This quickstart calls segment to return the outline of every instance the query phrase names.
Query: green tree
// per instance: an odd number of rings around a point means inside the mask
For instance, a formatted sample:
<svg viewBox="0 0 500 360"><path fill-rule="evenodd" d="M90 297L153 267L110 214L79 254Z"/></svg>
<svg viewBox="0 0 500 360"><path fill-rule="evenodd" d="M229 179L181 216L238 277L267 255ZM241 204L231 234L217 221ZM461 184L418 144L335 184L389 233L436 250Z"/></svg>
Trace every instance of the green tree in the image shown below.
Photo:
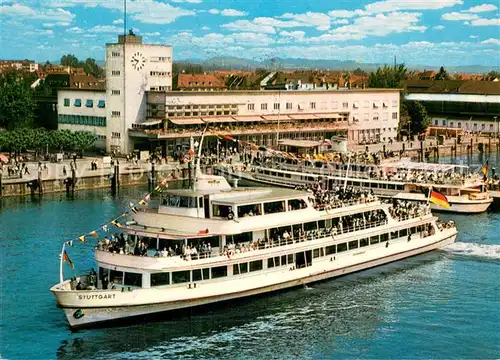
<svg viewBox="0 0 500 360"><path fill-rule="evenodd" d="M406 77L407 69L404 64L400 64L393 66L387 66L387 65L382 68L378 68L376 71L371 73L369 77L368 83L370 88L403 88L404 84L404 81Z"/></svg>
<svg viewBox="0 0 500 360"><path fill-rule="evenodd" d="M439 72L435 75L434 79L437 80L449 80L450 78L449 74L447 72L444 68L445 67L441 66Z"/></svg>
<svg viewBox="0 0 500 360"><path fill-rule="evenodd" d="M80 63L80 62L76 56L72 54L65 54L67 55L63 55L60 60L60 64L64 66L69 66L74 68L79 67Z"/></svg>
<svg viewBox="0 0 500 360"><path fill-rule="evenodd" d="M97 138L94 134L88 131L75 131L77 132L73 133L74 138L75 150L77 150L83 153L83 151L87 149L92 146L95 142Z"/></svg>
<svg viewBox="0 0 500 360"><path fill-rule="evenodd" d="M30 126L33 124L35 107L35 102L33 96L33 92L29 85L29 81L27 81L17 72L7 72L7 73L0 75L0 126L9 130L17 128Z"/></svg>
<svg viewBox="0 0 500 360"><path fill-rule="evenodd" d="M96 77L101 77L103 73L103 72L102 68L98 66L93 58L87 58L84 64L83 63L83 68L86 74L88 74L92 75Z"/></svg>
<svg viewBox="0 0 500 360"><path fill-rule="evenodd" d="M405 101L402 106L401 112L401 116L405 116L410 123L411 134L419 134L426 131L427 127L431 124L431 120L427 113L426 108L418 101ZM403 122L400 126L404 126ZM408 122L405 123L408 124Z"/></svg>

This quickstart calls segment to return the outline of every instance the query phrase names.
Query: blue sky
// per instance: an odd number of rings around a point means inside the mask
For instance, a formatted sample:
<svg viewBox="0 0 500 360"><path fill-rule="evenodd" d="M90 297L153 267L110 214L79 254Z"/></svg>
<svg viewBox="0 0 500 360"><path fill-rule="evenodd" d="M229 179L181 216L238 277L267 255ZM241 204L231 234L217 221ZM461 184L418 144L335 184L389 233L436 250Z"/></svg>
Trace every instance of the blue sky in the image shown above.
<svg viewBox="0 0 500 360"><path fill-rule="evenodd" d="M216 56L235 56L258 60L276 57L291 58L354 60L361 62L392 63L394 55L405 64L442 65L477 65L500 66L500 0L373 0L369 1L283 0L128 0L127 28L133 28L147 43L170 44L174 46L174 59L205 58ZM103 61L105 42L116 42L118 33L123 33L123 0L0 0L0 57L4 59L30 58L39 61L56 60L66 53L72 53L82 58L91 57Z"/></svg>

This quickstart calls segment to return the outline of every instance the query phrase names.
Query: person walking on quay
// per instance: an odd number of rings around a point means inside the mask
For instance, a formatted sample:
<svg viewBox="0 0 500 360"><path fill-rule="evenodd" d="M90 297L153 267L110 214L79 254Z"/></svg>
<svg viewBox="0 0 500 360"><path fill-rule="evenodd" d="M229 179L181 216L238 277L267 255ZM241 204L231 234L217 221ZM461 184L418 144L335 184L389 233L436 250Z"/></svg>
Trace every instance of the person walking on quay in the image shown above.
<svg viewBox="0 0 500 360"><path fill-rule="evenodd" d="M23 163L24 167L24 174L32 175L30 173L27 165Z"/></svg>
<svg viewBox="0 0 500 360"><path fill-rule="evenodd" d="M67 174L66 168L67 167L63 166L63 176L66 176Z"/></svg>

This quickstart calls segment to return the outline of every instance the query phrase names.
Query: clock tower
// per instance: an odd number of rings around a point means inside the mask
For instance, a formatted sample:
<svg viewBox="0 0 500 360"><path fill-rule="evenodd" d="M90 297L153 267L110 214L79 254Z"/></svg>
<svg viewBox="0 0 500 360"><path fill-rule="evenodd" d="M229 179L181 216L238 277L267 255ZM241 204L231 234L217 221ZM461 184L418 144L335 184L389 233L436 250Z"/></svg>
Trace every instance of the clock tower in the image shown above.
<svg viewBox="0 0 500 360"><path fill-rule="evenodd" d="M132 139L128 137L128 132L135 124L139 124L146 119L146 91L154 90L159 91L170 91L172 87L172 47L168 45L150 45L142 43L142 37L135 35L132 31L127 35L119 35L118 43L106 44L106 122L107 126L106 137L107 151L125 154L131 152L134 148Z"/></svg>

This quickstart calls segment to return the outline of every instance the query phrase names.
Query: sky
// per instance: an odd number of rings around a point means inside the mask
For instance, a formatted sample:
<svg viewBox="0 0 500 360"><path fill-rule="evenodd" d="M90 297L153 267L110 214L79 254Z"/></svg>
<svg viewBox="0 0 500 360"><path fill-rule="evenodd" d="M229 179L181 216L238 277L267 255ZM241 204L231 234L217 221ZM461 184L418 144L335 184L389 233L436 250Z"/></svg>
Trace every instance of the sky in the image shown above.
<svg viewBox="0 0 500 360"><path fill-rule="evenodd" d="M500 0L372 0L364 1L342 0L127 0L127 29L134 29L137 35L142 35L144 43L173 45L174 60L189 59L203 59L222 56L240 57L260 61L273 58L293 58L351 60L367 63L392 63L394 58L409 65L451 66L466 65L500 66ZM80 58L92 57L104 61L106 43L114 43L124 28L123 0L0 0L0 59L59 60L63 54L71 53Z"/></svg>

